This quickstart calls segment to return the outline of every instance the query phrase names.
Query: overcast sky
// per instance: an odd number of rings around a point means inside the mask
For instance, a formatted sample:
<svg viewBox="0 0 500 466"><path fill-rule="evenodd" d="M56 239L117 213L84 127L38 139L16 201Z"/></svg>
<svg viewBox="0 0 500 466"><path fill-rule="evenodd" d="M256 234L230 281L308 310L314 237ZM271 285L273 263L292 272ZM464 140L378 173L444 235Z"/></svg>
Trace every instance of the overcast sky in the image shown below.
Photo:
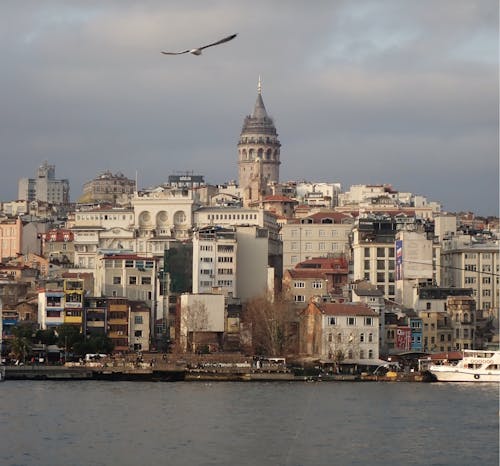
<svg viewBox="0 0 500 466"><path fill-rule="evenodd" d="M106 169L134 178L137 170L140 188L160 184L171 174L188 171L204 175L207 182L216 183L237 179L237 143L244 117L252 111L256 99L258 75L262 76L264 102L276 125L282 145L280 179L337 182L346 190L353 184L392 184L398 191L410 191L441 203L446 211L468 210L483 215L497 215L499 198L498 139L498 20L498 0L357 0L293 1L227 0L179 1L5 0L0 7L0 53L2 57L0 79L0 128L2 161L0 171L0 200L16 199L18 178L32 177L44 159L56 165L56 178L69 178L73 200L82 194L82 184ZM211 42L231 33L238 33L236 40L207 50L201 55L164 56L159 50L182 50Z"/></svg>

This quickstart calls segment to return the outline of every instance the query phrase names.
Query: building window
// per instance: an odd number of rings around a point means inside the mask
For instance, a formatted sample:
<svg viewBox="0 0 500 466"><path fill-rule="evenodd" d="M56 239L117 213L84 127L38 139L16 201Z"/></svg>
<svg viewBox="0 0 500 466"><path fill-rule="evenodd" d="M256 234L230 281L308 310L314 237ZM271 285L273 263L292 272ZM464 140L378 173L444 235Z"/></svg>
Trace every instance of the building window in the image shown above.
<svg viewBox="0 0 500 466"><path fill-rule="evenodd" d="M121 277L117 276L114 276L113 279L113 285L120 285L121 283Z"/></svg>
<svg viewBox="0 0 500 466"><path fill-rule="evenodd" d="M383 260L377 260L377 270L385 270L385 261Z"/></svg>
<svg viewBox="0 0 500 466"><path fill-rule="evenodd" d="M294 288L305 288L305 282L301 281L298 281L294 282Z"/></svg>
<svg viewBox="0 0 500 466"><path fill-rule="evenodd" d="M143 324L143 317L141 316L134 316L134 324L138 325Z"/></svg>
<svg viewBox="0 0 500 466"><path fill-rule="evenodd" d="M361 333L359 337L360 344L361 342L362 344L365 340L365 338L364 333Z"/></svg>
<svg viewBox="0 0 500 466"><path fill-rule="evenodd" d="M385 248L379 247L377 249L377 257L380 258L381 258L385 257Z"/></svg>
<svg viewBox="0 0 500 466"><path fill-rule="evenodd" d="M336 317L329 317L329 325L336 325Z"/></svg>
<svg viewBox="0 0 500 466"><path fill-rule="evenodd" d="M136 330L134 334L136 338L137 337L142 337L142 330Z"/></svg>
<svg viewBox="0 0 500 466"><path fill-rule="evenodd" d="M364 270L370 270L370 260L364 260Z"/></svg>
<svg viewBox="0 0 500 466"><path fill-rule="evenodd" d="M297 302L305 302L305 296L303 295L294 295L294 301Z"/></svg>
<svg viewBox="0 0 500 466"><path fill-rule="evenodd" d="M317 289L321 289L323 285L324 284L320 281L313 281L312 284L312 288Z"/></svg>
<svg viewBox="0 0 500 466"><path fill-rule="evenodd" d="M373 326L373 318L371 317L365 317L364 322L365 326Z"/></svg>
<svg viewBox="0 0 500 466"><path fill-rule="evenodd" d="M137 283L137 277L135 276L130 276L129 279L129 285L136 285Z"/></svg>
<svg viewBox="0 0 500 466"><path fill-rule="evenodd" d="M354 317L347 317L347 325L352 326L356 325L356 318Z"/></svg>
<svg viewBox="0 0 500 466"><path fill-rule="evenodd" d="M371 348L368 352L368 357L369 359L373 359L373 351Z"/></svg>
<svg viewBox="0 0 500 466"><path fill-rule="evenodd" d="M368 342L373 342L373 335L374 334L370 333L368 335Z"/></svg>
<svg viewBox="0 0 500 466"><path fill-rule="evenodd" d="M368 248L364 248L364 256L365 258L369 258L370 256L370 249Z"/></svg>
<svg viewBox="0 0 500 466"><path fill-rule="evenodd" d="M151 285L151 277L141 277L141 284L144 285Z"/></svg>

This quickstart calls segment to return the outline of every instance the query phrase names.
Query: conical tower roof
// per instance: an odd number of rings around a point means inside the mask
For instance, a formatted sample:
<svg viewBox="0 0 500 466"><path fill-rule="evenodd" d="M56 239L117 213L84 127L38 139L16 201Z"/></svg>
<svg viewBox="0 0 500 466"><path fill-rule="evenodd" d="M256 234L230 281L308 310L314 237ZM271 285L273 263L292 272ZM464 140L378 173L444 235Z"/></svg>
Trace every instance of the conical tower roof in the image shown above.
<svg viewBox="0 0 500 466"><path fill-rule="evenodd" d="M277 135L276 129L272 118L268 116L262 97L262 88L261 79L259 75L258 88L258 92L256 102L252 114L245 117L242 130L240 135L249 134Z"/></svg>

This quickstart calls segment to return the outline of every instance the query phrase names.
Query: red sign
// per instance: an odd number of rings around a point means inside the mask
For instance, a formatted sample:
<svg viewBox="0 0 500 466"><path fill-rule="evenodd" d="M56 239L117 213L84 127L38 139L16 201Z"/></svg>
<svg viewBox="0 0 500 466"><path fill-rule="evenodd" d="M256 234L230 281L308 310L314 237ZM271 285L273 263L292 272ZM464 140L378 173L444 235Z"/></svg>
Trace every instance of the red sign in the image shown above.
<svg viewBox="0 0 500 466"><path fill-rule="evenodd" d="M400 350L404 350L409 351L411 348L411 331L410 327L398 327L397 330L396 344L396 348Z"/></svg>

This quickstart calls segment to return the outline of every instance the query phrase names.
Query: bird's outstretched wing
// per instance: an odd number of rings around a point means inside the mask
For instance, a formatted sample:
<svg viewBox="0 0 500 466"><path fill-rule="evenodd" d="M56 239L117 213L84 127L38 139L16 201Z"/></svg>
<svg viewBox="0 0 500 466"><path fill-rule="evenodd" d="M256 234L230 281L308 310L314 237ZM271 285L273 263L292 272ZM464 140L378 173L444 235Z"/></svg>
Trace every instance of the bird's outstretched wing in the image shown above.
<svg viewBox="0 0 500 466"><path fill-rule="evenodd" d="M233 34L229 36L228 36L213 43L199 47L182 51L180 52L173 52L161 51L162 54L169 55L178 55L182 54L191 53L195 55L200 55L202 50L206 48L221 44L229 41L233 39L237 36L237 34Z"/></svg>
<svg viewBox="0 0 500 466"><path fill-rule="evenodd" d="M186 51L178 52L173 52L161 51L162 54L169 55L178 55L188 53L191 51L189 50L184 50Z"/></svg>
<svg viewBox="0 0 500 466"><path fill-rule="evenodd" d="M206 48L224 43L229 41L233 39L237 36L237 34L233 34L231 35L212 43L198 48L201 50L205 49Z"/></svg>

